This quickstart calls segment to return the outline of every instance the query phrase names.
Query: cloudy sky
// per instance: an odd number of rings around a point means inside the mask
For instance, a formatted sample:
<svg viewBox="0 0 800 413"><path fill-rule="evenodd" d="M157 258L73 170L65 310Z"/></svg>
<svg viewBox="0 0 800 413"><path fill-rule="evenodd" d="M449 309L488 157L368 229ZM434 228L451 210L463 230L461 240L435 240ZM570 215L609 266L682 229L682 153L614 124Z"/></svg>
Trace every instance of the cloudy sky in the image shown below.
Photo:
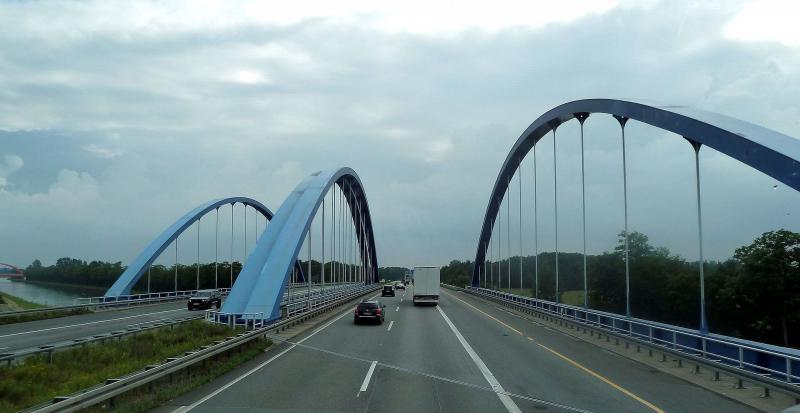
<svg viewBox="0 0 800 413"><path fill-rule="evenodd" d="M0 2L0 89L0 261L25 266L37 257L47 264L62 256L129 262L153 237L186 211L209 199L234 195L251 196L275 210L300 179L320 169L351 165L361 176L371 203L381 265L443 264L454 258L471 260L491 187L506 153L526 126L546 110L573 99L591 97L637 98L714 110L800 138L800 30L794 20L800 9L794 1L568 1L550 2L405 1L400 7L369 1L222 2L181 1ZM692 150L682 138L633 122L628 129L630 226L677 254L695 260L697 243ZM800 231L800 195L744 165L705 148L700 154L707 258L723 259L762 232L780 227ZM610 251L623 224L620 131L612 119L596 114L586 123L587 240L590 252ZM578 126L573 121L558 130L559 249L576 252L581 248ZM542 142L537 169L540 249L553 250L553 141ZM529 158L523 164L523 251L532 251L533 163ZM518 223L517 191L511 195L512 224ZM520 248L517 229L512 229L512 251Z"/></svg>

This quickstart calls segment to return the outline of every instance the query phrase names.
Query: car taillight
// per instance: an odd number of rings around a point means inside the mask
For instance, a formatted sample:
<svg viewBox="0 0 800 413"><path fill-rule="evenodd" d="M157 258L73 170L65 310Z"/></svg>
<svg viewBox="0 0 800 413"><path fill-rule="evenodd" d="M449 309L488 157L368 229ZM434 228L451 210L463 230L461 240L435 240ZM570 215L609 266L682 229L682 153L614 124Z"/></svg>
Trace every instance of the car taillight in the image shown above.
<svg viewBox="0 0 800 413"><path fill-rule="evenodd" d="M358 308L356 308L354 312L355 315L358 315Z"/></svg>
<svg viewBox="0 0 800 413"><path fill-rule="evenodd" d="M379 315L381 314L381 310L382 309L378 308L376 314Z"/></svg>

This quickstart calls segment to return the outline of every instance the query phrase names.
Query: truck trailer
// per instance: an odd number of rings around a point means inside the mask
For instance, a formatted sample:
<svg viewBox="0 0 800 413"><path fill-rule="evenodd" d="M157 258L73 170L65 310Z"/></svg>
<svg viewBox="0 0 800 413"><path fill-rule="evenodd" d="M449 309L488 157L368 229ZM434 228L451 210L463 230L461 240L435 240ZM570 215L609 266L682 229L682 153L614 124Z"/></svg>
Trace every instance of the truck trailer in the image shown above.
<svg viewBox="0 0 800 413"><path fill-rule="evenodd" d="M414 268L412 285L413 293L413 305L426 304L438 305L440 284L440 267L430 266L419 266Z"/></svg>

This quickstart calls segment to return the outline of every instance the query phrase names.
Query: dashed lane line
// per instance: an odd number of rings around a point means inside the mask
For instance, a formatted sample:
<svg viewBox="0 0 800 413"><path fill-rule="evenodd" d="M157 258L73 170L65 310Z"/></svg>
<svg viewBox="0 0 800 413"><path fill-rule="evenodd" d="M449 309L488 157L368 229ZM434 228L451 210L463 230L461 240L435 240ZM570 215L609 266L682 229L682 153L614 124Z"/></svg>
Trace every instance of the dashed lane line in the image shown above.
<svg viewBox="0 0 800 413"><path fill-rule="evenodd" d="M186 406L182 406L174 410L173 413L186 413L203 403L229 388L240 381L256 372L290 351L337 321L352 311L348 309L307 336L296 342L291 344L290 347L282 351L259 365L248 371L190 405ZM375 298L377 294L371 297L370 300Z"/></svg>
<svg viewBox="0 0 800 413"><path fill-rule="evenodd" d="M377 361L372 361L360 388L358 393L356 397L357 397L363 392L367 391L369 383L374 372L375 368L377 364Z"/></svg>

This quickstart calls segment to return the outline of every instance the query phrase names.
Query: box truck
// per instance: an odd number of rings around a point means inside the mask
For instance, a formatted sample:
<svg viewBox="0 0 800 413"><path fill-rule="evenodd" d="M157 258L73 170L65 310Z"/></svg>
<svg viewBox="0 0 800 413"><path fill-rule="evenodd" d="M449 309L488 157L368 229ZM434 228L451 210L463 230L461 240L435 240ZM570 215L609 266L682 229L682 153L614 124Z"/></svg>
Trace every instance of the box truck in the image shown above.
<svg viewBox="0 0 800 413"><path fill-rule="evenodd" d="M426 266L414 267L412 286L413 294L413 305L424 304L428 304L437 305L439 299L440 277L440 267Z"/></svg>

